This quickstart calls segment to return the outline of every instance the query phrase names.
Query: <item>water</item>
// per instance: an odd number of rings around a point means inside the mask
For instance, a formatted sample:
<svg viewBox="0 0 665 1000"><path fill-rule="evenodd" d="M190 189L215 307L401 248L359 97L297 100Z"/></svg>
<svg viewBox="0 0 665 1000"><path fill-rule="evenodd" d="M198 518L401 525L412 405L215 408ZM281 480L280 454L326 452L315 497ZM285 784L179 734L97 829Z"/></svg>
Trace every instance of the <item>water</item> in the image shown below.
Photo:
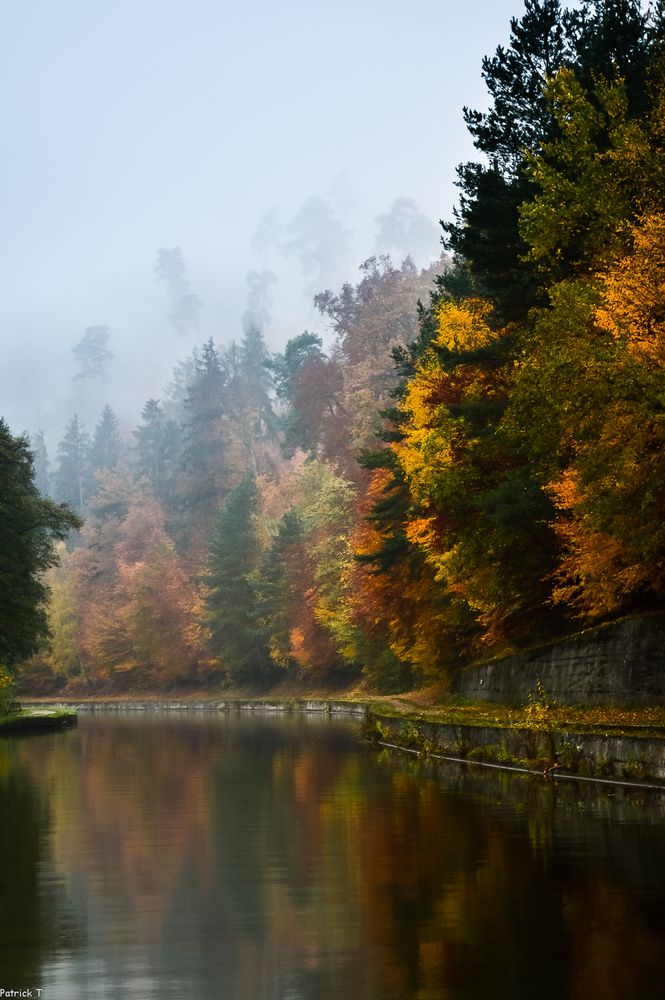
<svg viewBox="0 0 665 1000"><path fill-rule="evenodd" d="M665 959L665 796L601 790L418 761L374 751L358 742L358 723L307 716L106 713L82 716L75 731L0 741L0 989L42 989L42 1000L187 998L243 1000L517 1000L527 998L630 1000L664 996Z"/></svg>

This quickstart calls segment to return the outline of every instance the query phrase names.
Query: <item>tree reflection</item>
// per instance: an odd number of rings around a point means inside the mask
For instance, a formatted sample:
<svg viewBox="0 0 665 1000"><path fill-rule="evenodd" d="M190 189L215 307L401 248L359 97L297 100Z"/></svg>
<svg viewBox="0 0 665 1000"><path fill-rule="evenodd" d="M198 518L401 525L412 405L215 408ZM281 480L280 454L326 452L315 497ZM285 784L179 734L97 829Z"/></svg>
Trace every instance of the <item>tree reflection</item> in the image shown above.
<svg viewBox="0 0 665 1000"><path fill-rule="evenodd" d="M0 738L0 859L0 986L4 989L30 989L40 986L42 967L46 958L56 952L70 948L79 937L75 921L54 881L45 877L50 853L51 817L46 790L32 779L28 769L21 763L15 741Z"/></svg>
<svg viewBox="0 0 665 1000"><path fill-rule="evenodd" d="M86 915L87 937L70 961L70 981L103 966L106 986L126 994L139 966L144 1000L168 987L192 991L198 996L364 998L596 997L619 1000L653 996L665 925L659 901L665 879L660 847L664 819L661 808L584 791L449 768L437 773L394 757L383 759L358 744L355 729L298 718L234 717L144 718L86 720L64 740L22 742L17 766L1 785L5 814L17 817L13 834L3 830L5 857L16 857L16 883L22 886L18 908L1 910L3 947L20 944L15 973L28 983L57 946L66 911L47 902L37 876L50 843L54 868L75 911ZM42 802L48 787L52 824Z"/></svg>

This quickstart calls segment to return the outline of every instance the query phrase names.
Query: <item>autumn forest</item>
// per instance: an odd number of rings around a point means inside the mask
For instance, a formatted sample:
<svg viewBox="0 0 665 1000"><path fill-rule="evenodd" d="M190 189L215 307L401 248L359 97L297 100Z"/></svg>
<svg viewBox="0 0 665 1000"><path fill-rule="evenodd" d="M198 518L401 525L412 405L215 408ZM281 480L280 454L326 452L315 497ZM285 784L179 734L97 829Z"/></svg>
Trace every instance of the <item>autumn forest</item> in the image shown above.
<svg viewBox="0 0 665 1000"><path fill-rule="evenodd" d="M459 665L544 642L617 617L661 609L665 577L665 7L624 0L585 0L572 11L555 0L527 0L524 15L512 21L510 41L482 63L489 109L464 111L479 159L458 167L459 202L454 217L442 224L442 256L428 268L378 255L363 262L356 281L315 295L316 310L334 335L328 344L316 332L297 331L280 352L267 349L264 325L264 283L259 272L238 342L209 339L184 356L160 399L146 400L138 426L126 434L104 397L105 328L90 327L78 348L79 376L100 404L91 434L74 414L55 454L48 455L43 435L27 441L0 423L0 591L0 663L30 691L115 692L239 686L266 688L289 676L306 687L340 686L362 678L374 691L395 691L447 677ZM163 249L157 266L173 297L174 320L186 330L196 309L177 249Z"/></svg>

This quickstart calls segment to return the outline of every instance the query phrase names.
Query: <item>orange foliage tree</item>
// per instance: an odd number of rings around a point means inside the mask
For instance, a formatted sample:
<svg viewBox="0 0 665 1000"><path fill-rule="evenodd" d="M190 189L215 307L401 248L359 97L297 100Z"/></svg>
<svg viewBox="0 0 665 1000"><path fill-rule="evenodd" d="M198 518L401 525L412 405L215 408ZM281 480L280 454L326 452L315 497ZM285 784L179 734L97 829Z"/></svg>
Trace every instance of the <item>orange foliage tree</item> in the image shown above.
<svg viewBox="0 0 665 1000"><path fill-rule="evenodd" d="M605 342L603 364L588 365L584 373L585 398L594 400L592 420L577 418L571 437L571 459L549 485L560 513L556 528L565 548L557 579L555 600L571 603L582 617L594 619L638 607L651 606L665 585L665 303L665 215L649 215L633 229L633 250L620 258L600 276L598 304L593 313L591 331L596 342Z"/></svg>
<svg viewBox="0 0 665 1000"><path fill-rule="evenodd" d="M401 438L393 447L415 505L405 529L409 541L421 550L458 615L461 632L468 642L471 621L479 643L505 649L539 631L535 609L541 606L546 592L542 569L552 557L552 539L546 520L552 505L531 476L529 466L504 429L502 419L509 394L514 345L510 330L494 331L489 324L490 305L479 298L461 302L441 301L435 309L436 328L430 344L417 361L399 405Z"/></svg>
<svg viewBox="0 0 665 1000"><path fill-rule="evenodd" d="M192 610L194 589L166 531L162 508L154 497L141 493L132 495L128 482L118 473L109 473L101 479L93 514L83 531L83 543L69 559L82 674L88 679L122 687L142 683L160 687L191 678L198 655Z"/></svg>

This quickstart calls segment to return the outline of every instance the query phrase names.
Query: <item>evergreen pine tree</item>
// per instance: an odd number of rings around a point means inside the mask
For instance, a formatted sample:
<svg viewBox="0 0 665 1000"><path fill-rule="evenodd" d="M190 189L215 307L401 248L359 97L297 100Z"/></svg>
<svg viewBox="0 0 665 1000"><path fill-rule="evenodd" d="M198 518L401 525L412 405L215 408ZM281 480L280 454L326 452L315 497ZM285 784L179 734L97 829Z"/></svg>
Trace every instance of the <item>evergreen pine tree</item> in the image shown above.
<svg viewBox="0 0 665 1000"><path fill-rule="evenodd" d="M296 609L302 604L303 568L304 557L303 544L303 529L301 520L296 510L288 510L278 524L276 535L261 562L260 570L257 576L257 615L263 627L272 660L281 668L286 669L292 666L291 647L291 632L296 615Z"/></svg>
<svg viewBox="0 0 665 1000"><path fill-rule="evenodd" d="M198 329L200 315L203 304L198 296L189 291L189 284L186 274L186 268L180 247L170 248L162 248L158 250L157 263L155 269L155 276L157 281L163 282L166 286L171 305L169 318L178 335L184 336L194 330Z"/></svg>
<svg viewBox="0 0 665 1000"><path fill-rule="evenodd" d="M49 464L48 453L44 433L41 428L35 435L31 443L32 451L34 458L35 485L42 495L48 495L50 487Z"/></svg>
<svg viewBox="0 0 665 1000"><path fill-rule="evenodd" d="M574 16L562 11L559 0L526 0L524 17L511 19L511 38L508 48L500 46L494 56L483 59L483 75L492 101L487 113L465 108L465 119L477 149L488 158L490 164L466 163L458 167L458 185L461 191L460 204L453 222L444 225L448 247L470 272L480 293L495 304L496 321L501 323L522 318L537 299L537 282L530 266L522 261L527 249L518 232L519 206L530 194L531 188L524 171L525 151L538 149L542 141L550 135L553 126L544 95L545 80L574 59Z"/></svg>
<svg viewBox="0 0 665 1000"><path fill-rule="evenodd" d="M581 13L576 22L577 28L575 41L576 55L576 76L590 93L599 79L624 80L629 100L630 115L639 114L647 108L648 94L645 84L652 59L654 43L658 42L657 27L658 15L651 7L643 12L640 0L583 0Z"/></svg>
<svg viewBox="0 0 665 1000"><path fill-rule="evenodd" d="M248 325L240 345L232 345L227 355L231 363L227 367L229 374L229 415L236 425L247 459L247 467L255 476L262 471L261 455L262 445L276 435L277 423L271 400L272 376L266 364L269 357L261 330L257 326Z"/></svg>
<svg viewBox="0 0 665 1000"><path fill-rule="evenodd" d="M86 327L83 337L73 349L78 369L74 376L74 380L89 380L96 379L104 381L108 378L107 367L113 357L108 345L110 338L110 331L108 325Z"/></svg>
<svg viewBox="0 0 665 1000"><path fill-rule="evenodd" d="M210 649L229 678L236 682L265 678L271 667L258 618L258 605L253 575L258 565L260 553L255 523L260 497L253 476L247 476L229 495L218 516L210 550L207 573L204 578L207 589L205 604L205 621L209 634Z"/></svg>
<svg viewBox="0 0 665 1000"><path fill-rule="evenodd" d="M95 429L90 450L90 465L92 472L105 471L115 468L121 459L123 451L123 443L120 435L118 421L111 407L107 404L104 408Z"/></svg>
<svg viewBox="0 0 665 1000"><path fill-rule="evenodd" d="M626 80L630 116L643 112L648 98L647 77L662 25L662 11L642 11L639 0L584 0L580 10L564 11L559 0L526 0L524 17L511 20L511 42L483 60L483 74L491 100L488 112L465 109L465 119L477 149L487 157L489 164L467 163L458 167L460 202L453 221L444 225L447 245L454 253L459 265L469 270L476 291L494 303L496 324L523 319L533 305L543 303L539 277L532 261L527 261L528 247L519 232L519 206L533 198L535 191L525 159L558 136L558 127L545 96L545 85L561 68L570 66L586 91L592 95L599 79Z"/></svg>
<svg viewBox="0 0 665 1000"><path fill-rule="evenodd" d="M250 325L245 331L240 346L240 364L248 407L255 416L255 431L258 437L268 435L274 429L275 421L271 399L273 383L272 376L267 364L269 357L264 337L260 327Z"/></svg>
<svg viewBox="0 0 665 1000"><path fill-rule="evenodd" d="M54 476L54 495L57 500L68 505L79 515L83 515L87 509L87 503L93 491L93 485L90 466L90 439L75 413L69 423L64 436L58 447L57 458L57 465Z"/></svg>
<svg viewBox="0 0 665 1000"><path fill-rule="evenodd" d="M217 350L211 338L204 344L193 375L184 404L184 419L181 464L182 471L181 498L189 523L194 523L206 534L226 489L226 439L225 394L228 382Z"/></svg>
<svg viewBox="0 0 665 1000"><path fill-rule="evenodd" d="M135 474L138 480L146 484L168 513L173 513L175 494L175 481L180 443L179 428L174 421L166 418L159 400L151 399L146 402L141 414L142 422L133 433L135 441L133 465Z"/></svg>
<svg viewBox="0 0 665 1000"><path fill-rule="evenodd" d="M43 580L44 571L57 562L54 540L65 538L69 531L80 526L81 522L70 510L41 495L34 481L33 457L26 438L12 436L6 424L0 420L0 566L0 665L8 668L35 652L48 633L45 605L48 592Z"/></svg>

